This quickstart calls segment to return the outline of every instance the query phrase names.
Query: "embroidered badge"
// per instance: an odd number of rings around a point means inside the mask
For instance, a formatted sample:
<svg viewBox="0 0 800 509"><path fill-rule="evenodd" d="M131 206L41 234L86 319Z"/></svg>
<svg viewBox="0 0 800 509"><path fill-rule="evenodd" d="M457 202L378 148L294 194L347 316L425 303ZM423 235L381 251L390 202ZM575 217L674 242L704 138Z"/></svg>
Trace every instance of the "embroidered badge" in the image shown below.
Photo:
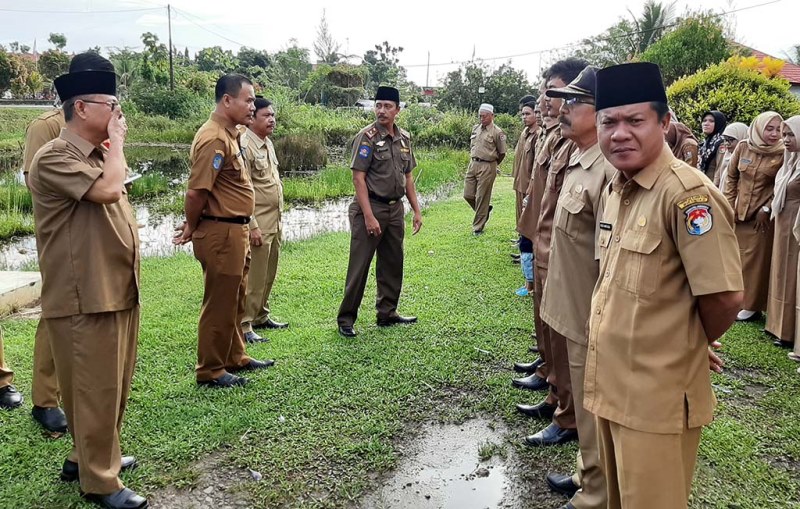
<svg viewBox="0 0 800 509"><path fill-rule="evenodd" d="M699 236L704 234L711 230L713 223L712 215L710 210L710 206L702 204L698 204L690 207L685 210L687 230L690 235Z"/></svg>
<svg viewBox="0 0 800 509"><path fill-rule="evenodd" d="M214 169L216 170L220 170L223 164L224 159L224 155L221 153L217 152L214 157L212 163Z"/></svg>
<svg viewBox="0 0 800 509"><path fill-rule="evenodd" d="M383 140L376 142L376 144L377 146L382 147L384 146L386 142L385 140Z"/></svg>
<svg viewBox="0 0 800 509"><path fill-rule="evenodd" d="M506 141L506 135L502 133L500 134L500 138L502 141Z"/></svg>
<svg viewBox="0 0 800 509"><path fill-rule="evenodd" d="M707 195L693 195L681 201L677 204L680 209L684 209L689 206L701 203L706 203L710 200Z"/></svg>
<svg viewBox="0 0 800 509"><path fill-rule="evenodd" d="M583 186L580 184L578 184L574 189L576 193L581 193L583 190Z"/></svg>
<svg viewBox="0 0 800 509"><path fill-rule="evenodd" d="M358 157L361 158L365 159L369 157L371 153L372 150L370 146L366 145L361 145L358 150Z"/></svg>

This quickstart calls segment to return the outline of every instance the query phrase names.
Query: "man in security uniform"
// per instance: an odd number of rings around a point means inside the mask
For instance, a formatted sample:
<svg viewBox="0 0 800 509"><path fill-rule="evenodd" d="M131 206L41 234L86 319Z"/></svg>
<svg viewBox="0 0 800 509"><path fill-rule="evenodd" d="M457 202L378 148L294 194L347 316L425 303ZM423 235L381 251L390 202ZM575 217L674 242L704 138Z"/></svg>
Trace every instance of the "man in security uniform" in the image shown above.
<svg viewBox="0 0 800 509"><path fill-rule="evenodd" d="M416 317L403 317L396 312L401 291L403 275L404 208L401 199L405 194L413 211L413 234L417 234L423 224L412 172L416 165L409 134L397 126L394 121L400 110L400 97L397 88L380 86L375 97L376 122L361 130L355 137L351 162L355 192L355 199L349 209L351 232L350 252L344 294L337 318L339 334L345 337L356 337L354 326L362 299L372 258L377 253L376 275L377 281L377 293L376 306L378 327L417 322Z"/></svg>
<svg viewBox="0 0 800 509"><path fill-rule="evenodd" d="M209 119L196 133L190 152L191 168L185 200L186 220L173 242L177 244L193 243L194 254L203 268L205 287L198 328L198 360L196 366L196 381L199 386L226 388L245 385L249 380L232 373L266 368L274 364L272 360L261 361L250 358L246 353L241 324L244 314L247 278L250 264L249 224L254 211L254 191L243 158L238 125L247 125L253 118L255 95L250 79L238 74L230 74L220 77L215 86L216 106Z"/></svg>
<svg viewBox="0 0 800 509"><path fill-rule="evenodd" d="M113 64L99 56L92 69L68 73L57 78L54 83L63 104L66 127L58 138L45 144L32 159L28 181L33 201L36 238L42 277L42 331L49 339L70 432L73 438L73 448L62 469L61 480L79 482L84 496L107 508L145 508L147 501L123 485L119 478L119 471L136 465L135 458L120 456L120 430L135 364L139 322L139 248L138 225L123 186L127 174L123 148L127 127L116 97L116 77Z"/></svg>
<svg viewBox="0 0 800 509"><path fill-rule="evenodd" d="M597 417L601 461L607 482L609 509L683 509L687 507L702 427L712 421L715 402L709 375L709 346L732 325L743 299L743 283L732 208L707 177L673 155L663 138L670 121L666 95L658 66L650 63L631 63L598 70L596 104L599 145L607 160L618 170L610 185L599 232L600 270L591 303L583 406Z"/></svg>
<svg viewBox="0 0 800 509"><path fill-rule="evenodd" d="M277 270L282 234L281 217L283 205L283 188L278 169L278 162L273 144L270 138L275 128L275 112L271 102L258 95L254 103L255 109L254 117L242 139L245 159L255 195L255 212L249 225L251 250L251 263L248 277L244 316L242 320L242 329L245 341L251 343L265 341L252 329L259 327L274 329L286 328L288 324L274 321L270 315L269 298Z"/></svg>
<svg viewBox="0 0 800 509"><path fill-rule="evenodd" d="M506 134L494 124L494 109L492 105L484 103L480 105L479 110L480 123L473 127L470 139L470 164L465 178L464 193L464 198L475 212L472 227L474 235L482 234L492 208L491 201L493 186L497 173L497 168L506 155Z"/></svg>

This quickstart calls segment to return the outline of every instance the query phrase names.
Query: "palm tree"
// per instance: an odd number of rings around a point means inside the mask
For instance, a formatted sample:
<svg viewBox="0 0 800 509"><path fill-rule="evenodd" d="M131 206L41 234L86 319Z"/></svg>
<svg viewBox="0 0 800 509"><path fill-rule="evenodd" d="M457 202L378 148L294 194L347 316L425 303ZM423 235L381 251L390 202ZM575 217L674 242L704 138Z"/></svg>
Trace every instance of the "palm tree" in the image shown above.
<svg viewBox="0 0 800 509"><path fill-rule="evenodd" d="M644 5L642 14L638 17L633 14L629 9L628 11L636 28L636 32L633 36L631 43L634 56L643 53L649 46L657 41L668 31L669 25L675 21L675 1L665 5L654 0L647 0Z"/></svg>

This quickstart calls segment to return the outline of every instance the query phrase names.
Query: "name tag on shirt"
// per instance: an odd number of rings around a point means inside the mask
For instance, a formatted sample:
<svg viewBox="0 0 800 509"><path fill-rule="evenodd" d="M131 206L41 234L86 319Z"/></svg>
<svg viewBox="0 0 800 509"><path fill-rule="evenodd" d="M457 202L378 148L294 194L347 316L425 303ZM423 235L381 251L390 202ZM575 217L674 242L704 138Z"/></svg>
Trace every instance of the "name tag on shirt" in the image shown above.
<svg viewBox="0 0 800 509"><path fill-rule="evenodd" d="M600 222L599 225L600 229L606 231L612 231L613 228L611 223Z"/></svg>

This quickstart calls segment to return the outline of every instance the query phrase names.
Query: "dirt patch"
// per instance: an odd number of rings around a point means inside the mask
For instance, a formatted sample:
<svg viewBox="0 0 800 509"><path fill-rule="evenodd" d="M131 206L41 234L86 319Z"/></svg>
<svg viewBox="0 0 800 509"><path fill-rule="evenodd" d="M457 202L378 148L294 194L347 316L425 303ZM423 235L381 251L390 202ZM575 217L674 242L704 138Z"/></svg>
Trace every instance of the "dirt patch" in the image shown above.
<svg viewBox="0 0 800 509"><path fill-rule="evenodd" d="M160 490L148 497L151 507L155 509L204 509L208 508L227 509L237 509L253 507L246 494L245 484L259 481L261 477L260 473L232 466L223 453L215 453L198 462L192 469L198 474L198 479L194 486L188 489L179 489L171 487Z"/></svg>

